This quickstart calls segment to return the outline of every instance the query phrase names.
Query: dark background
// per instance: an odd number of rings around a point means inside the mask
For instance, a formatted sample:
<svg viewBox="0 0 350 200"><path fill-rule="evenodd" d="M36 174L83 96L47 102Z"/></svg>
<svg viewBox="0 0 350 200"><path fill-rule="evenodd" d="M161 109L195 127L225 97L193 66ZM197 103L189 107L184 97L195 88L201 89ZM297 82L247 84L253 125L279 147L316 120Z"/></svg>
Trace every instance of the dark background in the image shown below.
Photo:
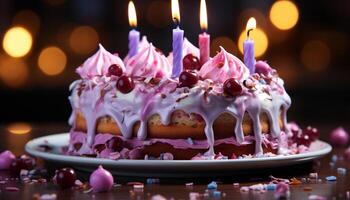
<svg viewBox="0 0 350 200"><path fill-rule="evenodd" d="M106 49L112 52L118 52L123 58L127 52L129 26L127 16L127 0L50 0L27 1L13 0L0 0L0 31L1 41L7 29L19 25L28 29L33 37L33 46L28 54L20 58L10 58L1 47L0 54L0 123L23 121L34 123L45 122L64 122L68 119L71 109L67 98L69 94L68 87L73 80L78 79L74 69L97 50L98 42L102 43ZM289 114L289 119L298 121L302 124L332 123L342 125L348 123L350 118L350 97L349 93L350 79L350 65L348 61L350 49L349 44L350 0L293 1L299 9L299 19L295 27L286 31L279 30L271 22L269 18L270 9L275 1L267 0L246 0L242 1L222 0L207 0L209 27L213 45L211 50L213 55L218 50L218 46L222 45L237 56L243 58L237 47L238 37L245 27L245 23L250 16L256 17L258 25L266 34L269 40L268 50L259 59L268 60L273 67L277 68L280 75L285 81L287 90L293 101ZM138 18L138 30L144 35L156 46L166 52L171 51L171 29L173 28L171 18L170 0L135 0ZM192 43L196 45L198 35L201 31L199 25L199 0L181 0L180 4L181 8L181 26L185 31L185 35ZM41 51L48 46L57 46L64 52L67 58L67 63L63 72L54 76L45 75L38 67L38 58ZM12 81L16 82L20 79L19 84L13 84L5 78L14 74L16 70L9 72L6 65L15 65L19 62L27 69ZM72 38L72 32L81 26L85 27L78 38ZM79 44L85 45L85 52L79 52ZM75 51L71 43L78 44Z"/></svg>

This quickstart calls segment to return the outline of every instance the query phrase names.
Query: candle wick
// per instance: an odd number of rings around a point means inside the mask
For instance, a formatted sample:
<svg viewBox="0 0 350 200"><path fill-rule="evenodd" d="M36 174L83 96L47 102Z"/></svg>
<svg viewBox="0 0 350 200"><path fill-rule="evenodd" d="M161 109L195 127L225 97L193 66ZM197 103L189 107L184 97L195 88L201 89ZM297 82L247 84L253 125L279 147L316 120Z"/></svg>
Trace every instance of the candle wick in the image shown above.
<svg viewBox="0 0 350 200"><path fill-rule="evenodd" d="M180 21L175 17L174 16L173 20L175 24L176 27L179 27L180 23Z"/></svg>
<svg viewBox="0 0 350 200"><path fill-rule="evenodd" d="M249 35L250 35L250 31L254 30L252 29L248 29L247 33L247 37L250 38Z"/></svg>

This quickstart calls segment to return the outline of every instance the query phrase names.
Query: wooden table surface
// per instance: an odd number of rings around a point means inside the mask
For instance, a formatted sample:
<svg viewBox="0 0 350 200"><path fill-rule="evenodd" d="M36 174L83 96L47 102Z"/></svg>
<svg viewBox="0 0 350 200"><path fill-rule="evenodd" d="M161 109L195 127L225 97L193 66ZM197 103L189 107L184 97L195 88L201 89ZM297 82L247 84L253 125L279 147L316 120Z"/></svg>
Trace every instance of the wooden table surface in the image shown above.
<svg viewBox="0 0 350 200"><path fill-rule="evenodd" d="M270 169L256 170L243 174L236 172L226 177L191 178L183 179L172 179L160 178L158 184L147 184L146 178L115 177L115 182L122 185L114 186L112 191L105 193L100 193L86 192L87 190L70 189L62 190L56 185L52 183L51 179L55 169L62 167L58 165L50 166L39 160L40 165L44 166L48 172L45 176L49 182L45 183L28 183L18 180L7 171L0 171L0 199L32 199L37 196L45 194L56 194L58 199L100 199L104 200L113 199L152 199L153 196L159 194L168 199L189 199L191 194L199 193L202 199L214 199L213 191L206 192L207 184L213 181L218 181L218 186L217 191L221 192L220 199L274 199L274 191L260 192L253 191L245 192L240 191L240 187L261 183L269 183L271 174L276 177L289 179L294 177L303 181L300 185L290 186L291 195L290 199L307 199L312 195L319 195L331 199L349 199L350 187L350 171L344 174L337 173L337 168L341 167L350 170L350 166L350 161L345 161L341 159L345 148L334 148L332 152L320 160L300 165ZM13 134L8 131L8 124L0 127L1 136L0 143L0 151L8 149L17 155L24 153L24 145L29 140L44 135L65 132L70 128L64 124L50 124L32 125L32 130L27 134ZM327 140L329 131L336 126L328 125L318 126L322 135L321 139ZM133 181L144 182L144 190L135 190L132 186L128 186L127 183ZM88 180L89 174L77 171L79 179L83 182ZM307 179L309 174L317 171L319 180ZM336 175L337 180L332 182L324 180L326 176ZM20 188L18 191L9 191L8 187ZM337 154L338 160L332 163L332 158ZM192 187L185 186L189 181L194 183ZM235 187L232 185L238 181L241 186Z"/></svg>

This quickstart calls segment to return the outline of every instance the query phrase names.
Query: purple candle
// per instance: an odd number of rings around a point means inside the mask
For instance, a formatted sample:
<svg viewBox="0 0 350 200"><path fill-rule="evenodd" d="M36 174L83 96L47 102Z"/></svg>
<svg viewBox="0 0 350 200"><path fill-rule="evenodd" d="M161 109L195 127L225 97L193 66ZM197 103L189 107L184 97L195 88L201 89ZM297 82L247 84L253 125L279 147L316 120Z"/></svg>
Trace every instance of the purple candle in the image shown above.
<svg viewBox="0 0 350 200"><path fill-rule="evenodd" d="M248 68L251 74L254 73L255 73L255 63L256 63L254 51L254 42L249 36L250 31L251 31L256 28L256 22L255 18L252 17L248 20L246 28L247 34L247 38L244 42L243 44L244 62L245 64Z"/></svg>
<svg viewBox="0 0 350 200"><path fill-rule="evenodd" d="M128 7L129 25L133 28L129 33L129 54L128 52L129 57L131 57L138 53L138 47L140 39L140 33L134 29L137 27L137 21L136 10L133 2L131 1L130 0Z"/></svg>
<svg viewBox="0 0 350 200"><path fill-rule="evenodd" d="M172 45L173 49L173 62L172 77L175 78L179 77L179 76L183 69L182 57L183 39L184 35L184 31L179 28L180 17L180 13L179 9L178 0L173 0L171 1L172 15L173 19L178 28L174 29L173 30L173 41Z"/></svg>

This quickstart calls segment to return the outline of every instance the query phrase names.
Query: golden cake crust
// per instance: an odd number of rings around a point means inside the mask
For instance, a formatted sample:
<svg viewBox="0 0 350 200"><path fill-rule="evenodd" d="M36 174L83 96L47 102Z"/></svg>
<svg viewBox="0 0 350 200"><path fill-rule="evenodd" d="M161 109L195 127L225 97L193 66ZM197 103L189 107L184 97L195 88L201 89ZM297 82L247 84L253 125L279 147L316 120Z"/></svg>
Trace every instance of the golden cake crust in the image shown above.
<svg viewBox="0 0 350 200"><path fill-rule="evenodd" d="M188 114L181 110L177 110L173 112L169 125L162 125L159 115L152 115L148 121L147 138L183 139L191 138L201 140L206 138L204 131L205 123L203 119L198 114ZM221 139L234 136L234 129L236 122L235 118L231 115L227 113L223 113L214 121L213 127L215 139ZM116 135L122 135L122 134L116 122L110 116L105 116L98 119L96 123L96 133L108 133ZM79 131L86 132L87 126L84 115L78 111L76 115L75 125L74 130ZM245 114L242 125L242 128L245 135L253 135L253 124L248 114ZM270 123L266 114L260 114L260 121L262 132L268 134L270 127ZM133 136L137 136L137 131L139 127L139 122L134 124L133 132ZM283 119L281 115L279 118L279 124L282 129L283 127Z"/></svg>

